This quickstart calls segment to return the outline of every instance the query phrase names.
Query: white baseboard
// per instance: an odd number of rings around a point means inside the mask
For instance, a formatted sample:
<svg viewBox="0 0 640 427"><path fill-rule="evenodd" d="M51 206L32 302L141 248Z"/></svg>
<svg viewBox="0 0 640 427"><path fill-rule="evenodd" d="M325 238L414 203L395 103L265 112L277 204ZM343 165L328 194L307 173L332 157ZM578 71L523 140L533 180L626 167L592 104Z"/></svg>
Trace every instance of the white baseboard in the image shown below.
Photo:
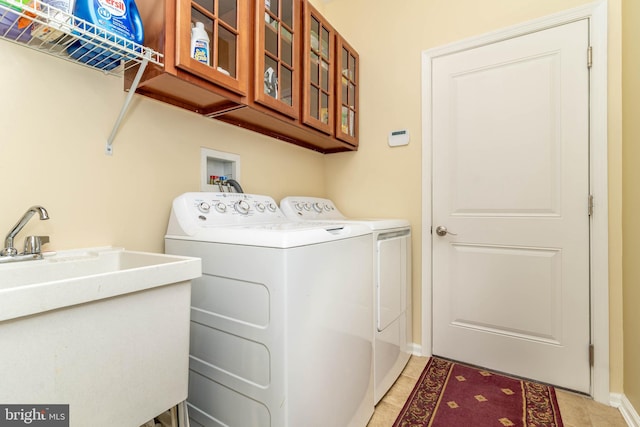
<svg viewBox="0 0 640 427"><path fill-rule="evenodd" d="M618 408L629 427L640 427L640 416L627 397L623 394L611 393L610 398L610 402L611 406Z"/></svg>
<svg viewBox="0 0 640 427"><path fill-rule="evenodd" d="M409 347L411 350L411 354L417 356L429 356L431 355L423 354L422 351L422 346L415 343L411 343L409 346Z"/></svg>

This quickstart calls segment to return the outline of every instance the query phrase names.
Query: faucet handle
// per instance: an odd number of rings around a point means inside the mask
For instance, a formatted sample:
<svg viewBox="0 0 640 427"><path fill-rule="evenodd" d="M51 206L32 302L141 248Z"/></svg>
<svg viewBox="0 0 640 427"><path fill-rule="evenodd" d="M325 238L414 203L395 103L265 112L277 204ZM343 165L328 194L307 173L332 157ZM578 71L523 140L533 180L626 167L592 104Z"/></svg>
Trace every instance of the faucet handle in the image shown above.
<svg viewBox="0 0 640 427"><path fill-rule="evenodd" d="M42 245L50 242L49 236L28 236L25 238L24 249L24 254L41 254L42 250Z"/></svg>

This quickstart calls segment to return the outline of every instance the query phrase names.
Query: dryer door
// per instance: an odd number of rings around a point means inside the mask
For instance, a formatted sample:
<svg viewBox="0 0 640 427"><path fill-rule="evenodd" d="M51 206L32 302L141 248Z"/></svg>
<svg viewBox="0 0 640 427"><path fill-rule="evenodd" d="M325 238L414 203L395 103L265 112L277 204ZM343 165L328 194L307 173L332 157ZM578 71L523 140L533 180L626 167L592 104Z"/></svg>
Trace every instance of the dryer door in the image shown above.
<svg viewBox="0 0 640 427"><path fill-rule="evenodd" d="M377 330L382 331L397 319L407 309L407 282L409 278L408 260L410 244L410 229L378 234L376 252L377 261L376 284L376 310Z"/></svg>

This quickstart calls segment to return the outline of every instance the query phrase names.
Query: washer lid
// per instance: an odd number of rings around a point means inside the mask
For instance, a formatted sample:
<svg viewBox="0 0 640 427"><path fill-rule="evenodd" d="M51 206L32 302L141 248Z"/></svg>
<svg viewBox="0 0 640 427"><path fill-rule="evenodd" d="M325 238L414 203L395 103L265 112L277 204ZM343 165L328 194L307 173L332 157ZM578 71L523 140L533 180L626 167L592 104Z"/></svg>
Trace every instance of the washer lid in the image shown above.
<svg viewBox="0 0 640 427"><path fill-rule="evenodd" d="M310 223L288 223L280 223L256 225L211 227L200 228L192 235L176 235L166 234L165 239L189 240L216 243L279 248L290 248L328 242L372 234L372 230L362 224Z"/></svg>

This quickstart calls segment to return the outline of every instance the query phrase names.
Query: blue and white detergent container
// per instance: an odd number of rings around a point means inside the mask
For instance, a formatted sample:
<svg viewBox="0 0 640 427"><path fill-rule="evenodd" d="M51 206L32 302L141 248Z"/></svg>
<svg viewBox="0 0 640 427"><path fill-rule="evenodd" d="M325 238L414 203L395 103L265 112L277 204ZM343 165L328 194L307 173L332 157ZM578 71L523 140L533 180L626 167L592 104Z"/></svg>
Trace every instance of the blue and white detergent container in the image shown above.
<svg viewBox="0 0 640 427"><path fill-rule="evenodd" d="M77 17L126 40L139 44L144 42L144 32L141 18L134 0L76 0L73 13ZM73 43L67 48L67 52L72 58L104 70L112 70L120 64L120 60L131 59L125 51L107 45L78 40ZM133 47L128 43L112 37L108 40L117 43L123 47L128 48Z"/></svg>

